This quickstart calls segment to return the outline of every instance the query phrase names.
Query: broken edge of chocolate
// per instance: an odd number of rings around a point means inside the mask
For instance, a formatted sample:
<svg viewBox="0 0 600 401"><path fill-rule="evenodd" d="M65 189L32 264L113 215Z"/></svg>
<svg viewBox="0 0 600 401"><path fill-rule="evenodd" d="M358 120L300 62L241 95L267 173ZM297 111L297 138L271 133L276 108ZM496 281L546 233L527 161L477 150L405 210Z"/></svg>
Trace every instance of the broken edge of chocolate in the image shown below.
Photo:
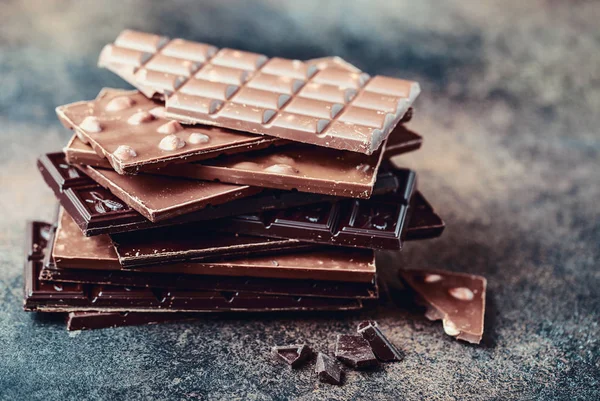
<svg viewBox="0 0 600 401"><path fill-rule="evenodd" d="M366 339L359 335L338 335L336 340L334 356L343 363L355 369L361 369L373 367L379 364L371 346Z"/></svg>
<svg viewBox="0 0 600 401"><path fill-rule="evenodd" d="M312 353L311 349L305 344L293 344L295 345L278 346L274 346L271 351L272 355L285 362L289 365L294 369L299 367L303 365L310 357Z"/></svg>
<svg viewBox="0 0 600 401"><path fill-rule="evenodd" d="M357 332L362 335L363 338L368 341L376 357L380 360L385 362L398 361L402 359L403 355L386 337L381 331L375 321L365 321L358 324Z"/></svg>
<svg viewBox="0 0 600 401"><path fill-rule="evenodd" d="M458 339L479 345L483 335L487 281L484 277L475 275L445 271L431 271L401 270L400 275L404 280L419 296L428 308L425 315L429 320L442 320L445 333Z"/></svg>
<svg viewBox="0 0 600 401"><path fill-rule="evenodd" d="M329 356L323 353L319 352L317 356L315 371L318 375L319 381L331 384L338 385L342 384L342 377L343 373L342 369L338 366L335 360Z"/></svg>

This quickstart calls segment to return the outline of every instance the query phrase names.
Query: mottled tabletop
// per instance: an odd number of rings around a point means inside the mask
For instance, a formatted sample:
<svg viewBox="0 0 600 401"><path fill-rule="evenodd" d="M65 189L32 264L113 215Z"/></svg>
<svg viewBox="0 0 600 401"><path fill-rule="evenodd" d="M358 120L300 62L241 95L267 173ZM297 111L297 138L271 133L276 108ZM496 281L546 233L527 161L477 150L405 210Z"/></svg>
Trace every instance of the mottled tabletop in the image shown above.
<svg viewBox="0 0 600 401"><path fill-rule="evenodd" d="M598 267L600 256L600 29L600 4L595 1L516 0L492 1L230 1L4 1L0 6L0 266L0 400L130 399L269 400L295 399L440 400L539 399L591 400L600 398L600 275ZM421 151L395 159L396 163L417 170L420 188L445 219L448 226L442 238L408 244L401 254L382 254L377 262L392 285L398 268L429 268L468 272L487 276L489 289L485 339L480 346L467 345L444 335L440 322L427 322L422 312L395 301L359 315L286 316L218 319L69 333L60 320L38 317L21 311L23 249L26 219L52 219L54 196L41 180L34 164L38 154L62 148L70 135L55 119L54 106L94 97L103 86L127 87L118 77L95 66L100 49L126 27L300 60L337 54L370 74L383 74L419 80L423 89L410 127L425 137ZM349 333L365 317L376 319L394 343L405 351L405 360L368 373L349 372L343 387L319 384L310 366L297 372L271 362L268 350L274 344L305 342L326 351L337 333Z"/></svg>

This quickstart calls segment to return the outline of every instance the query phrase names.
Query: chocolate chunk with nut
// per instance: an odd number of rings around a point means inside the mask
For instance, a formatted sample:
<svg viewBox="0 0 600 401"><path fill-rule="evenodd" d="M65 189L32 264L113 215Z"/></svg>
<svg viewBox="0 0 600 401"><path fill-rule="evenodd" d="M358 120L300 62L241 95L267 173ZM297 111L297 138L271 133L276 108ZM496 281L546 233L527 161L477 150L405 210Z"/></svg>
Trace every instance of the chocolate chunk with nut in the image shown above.
<svg viewBox="0 0 600 401"><path fill-rule="evenodd" d="M481 276L453 272L405 270L400 272L401 276L407 283L422 299L427 307L426 317L431 320L442 320L444 331L449 335L461 340L476 344L480 343L484 329L485 302L487 281Z"/></svg>

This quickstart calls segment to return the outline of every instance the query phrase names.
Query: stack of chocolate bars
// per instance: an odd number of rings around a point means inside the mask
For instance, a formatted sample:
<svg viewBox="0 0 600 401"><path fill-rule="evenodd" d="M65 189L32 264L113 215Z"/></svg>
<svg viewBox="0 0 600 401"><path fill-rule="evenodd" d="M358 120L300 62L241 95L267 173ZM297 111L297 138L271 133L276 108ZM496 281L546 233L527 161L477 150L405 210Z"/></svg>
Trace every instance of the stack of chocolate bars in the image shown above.
<svg viewBox="0 0 600 401"><path fill-rule="evenodd" d="M445 225L418 189L415 172L391 164L388 158L420 148L422 138L404 126L412 118L412 104L420 90L416 82L367 74L337 57L304 61L290 60L126 30L102 50L99 65L116 73L137 90L102 89L96 99L57 107L57 115L63 125L76 133L61 153L49 153L38 160L39 171L60 202L55 223L29 223L24 306L29 311L67 313L69 330L154 322L194 317L198 312L357 311L379 297L375 250L401 250L404 242L437 237Z"/></svg>

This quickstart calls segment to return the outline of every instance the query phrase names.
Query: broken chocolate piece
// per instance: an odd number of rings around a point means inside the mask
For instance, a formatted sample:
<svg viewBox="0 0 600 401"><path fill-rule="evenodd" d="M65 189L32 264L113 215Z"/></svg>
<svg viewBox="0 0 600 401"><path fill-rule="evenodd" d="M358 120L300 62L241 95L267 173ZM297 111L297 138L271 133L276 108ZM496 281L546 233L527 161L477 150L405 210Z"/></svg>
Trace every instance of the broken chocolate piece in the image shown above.
<svg viewBox="0 0 600 401"><path fill-rule="evenodd" d="M272 354L288 364L294 369L299 367L311 356L312 352L309 347L305 344L297 344L293 345L281 346L276 346L272 348Z"/></svg>
<svg viewBox="0 0 600 401"><path fill-rule="evenodd" d="M371 367L377 365L378 362L368 341L361 336L353 335L338 335L337 337L334 354L337 359L351 367L359 369Z"/></svg>
<svg viewBox="0 0 600 401"><path fill-rule="evenodd" d="M428 308L425 316L431 320L442 320L444 331L449 335L468 342L478 344L481 340L484 329L485 302L487 281L484 277L475 275L443 271L427 271L401 270L400 273L402 277L408 284L424 301Z"/></svg>
<svg viewBox="0 0 600 401"><path fill-rule="evenodd" d="M386 362L397 361L402 359L402 354L386 337L381 331L375 321L364 321L359 324L357 330L369 343L374 353L379 360Z"/></svg>
<svg viewBox="0 0 600 401"><path fill-rule="evenodd" d="M343 371L341 369L336 363L334 359L327 355L319 352L317 356L315 370L321 382L337 385L341 385Z"/></svg>

